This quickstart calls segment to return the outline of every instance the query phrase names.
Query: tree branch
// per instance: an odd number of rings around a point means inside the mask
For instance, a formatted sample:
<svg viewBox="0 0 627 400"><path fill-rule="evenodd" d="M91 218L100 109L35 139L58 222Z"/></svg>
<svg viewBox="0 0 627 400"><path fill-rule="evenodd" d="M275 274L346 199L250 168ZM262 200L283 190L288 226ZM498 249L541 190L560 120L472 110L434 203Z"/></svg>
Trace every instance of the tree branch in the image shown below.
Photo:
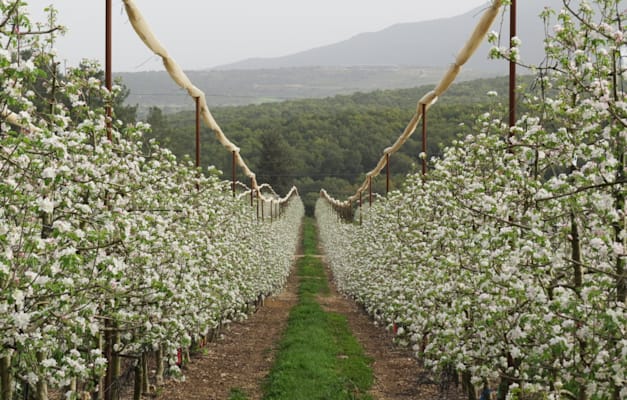
<svg viewBox="0 0 627 400"><path fill-rule="evenodd" d="M614 182L606 182L601 184L585 186L577 189L571 192L561 194L545 198L537 199L535 203L557 199L570 196L579 193L589 190L594 189L617 185L621 185L627 183L627 179Z"/></svg>

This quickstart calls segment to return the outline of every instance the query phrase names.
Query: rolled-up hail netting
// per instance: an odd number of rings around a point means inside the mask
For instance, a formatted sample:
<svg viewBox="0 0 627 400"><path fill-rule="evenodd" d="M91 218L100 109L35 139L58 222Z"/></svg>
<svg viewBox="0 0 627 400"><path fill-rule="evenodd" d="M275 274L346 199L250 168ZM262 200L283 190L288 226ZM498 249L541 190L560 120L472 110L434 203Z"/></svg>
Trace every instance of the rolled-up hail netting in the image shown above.
<svg viewBox="0 0 627 400"><path fill-rule="evenodd" d="M124 0L126 11L130 21L136 33L151 51L162 58L163 63L167 71L176 84L187 91L190 97L199 99L200 114L203 120L208 127L213 130L219 142L229 151L234 153L237 163L242 169L245 175L251 179L252 183L252 190L256 191L262 198L261 189L256 180L256 176L249 168L243 159L240 154L240 149L228 139L220 127L217 123L209 110L204 93L199 88L195 87L182 69L174 59L170 57L167 51L161 44L154 34L133 0ZM292 192L286 196L277 201L282 202L289 198ZM263 199L267 201L272 199Z"/></svg>
<svg viewBox="0 0 627 400"><path fill-rule="evenodd" d="M320 192L322 197L335 206L345 206L358 199L360 193L365 191L368 187L370 179L376 177L386 165L387 155L391 155L397 152L415 131L422 117L422 106L425 105L428 110L437 100L450 86L455 80L460 72L462 67L475 52L482 42L485 36L495 20L502 5L502 0L494 0L492 4L484 13L468 41L458 54L455 61L443 77L435 89L424 95L418 102L416 112L403 132L393 145L383 150L383 155L374 169L367 173L364 181L353 196L349 197L347 201L340 201L333 198L324 189Z"/></svg>

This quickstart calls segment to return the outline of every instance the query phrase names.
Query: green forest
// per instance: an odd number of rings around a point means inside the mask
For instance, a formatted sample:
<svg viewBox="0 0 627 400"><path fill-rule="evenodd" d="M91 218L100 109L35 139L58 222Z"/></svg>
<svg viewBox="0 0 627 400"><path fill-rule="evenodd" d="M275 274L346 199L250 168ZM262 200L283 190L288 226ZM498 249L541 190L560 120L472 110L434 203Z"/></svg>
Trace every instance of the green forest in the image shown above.
<svg viewBox="0 0 627 400"><path fill-rule="evenodd" d="M414 113L417 101L433 87L425 86L409 89L376 91L321 99L312 99L212 109L213 115L228 137L240 147L242 155L261 183L268 182L282 195L293 185L298 186L309 212L322 187L337 199L352 195L364 178L364 174L373 168L382 155L383 149L391 145L404 129ZM478 115L490 110L506 116L507 84L505 77L470 81L454 85L428 112L428 157L439 155L442 147L467 131ZM150 107L146 120L153 127L149 139L154 138L169 148L179 157L190 157L194 154L195 136L195 115L193 110L168 115L157 107ZM422 135L418 131L390 161L392 189L409 173L418 169ZM212 131L202 125L201 132L201 164L204 170L211 164L223 171L226 179L231 177L231 155L216 140ZM385 193L385 175L373 181L373 192ZM499 96L489 96L487 92L497 92Z"/></svg>

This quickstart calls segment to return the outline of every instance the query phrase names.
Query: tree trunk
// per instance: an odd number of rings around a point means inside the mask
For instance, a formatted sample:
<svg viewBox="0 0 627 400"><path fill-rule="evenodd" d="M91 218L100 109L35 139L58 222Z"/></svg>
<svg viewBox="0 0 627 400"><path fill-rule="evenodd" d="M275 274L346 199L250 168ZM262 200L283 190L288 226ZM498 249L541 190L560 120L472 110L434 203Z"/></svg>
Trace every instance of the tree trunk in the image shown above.
<svg viewBox="0 0 627 400"><path fill-rule="evenodd" d="M583 275L581 251L580 240L576 218L574 212L571 211L570 215L571 223L571 235L572 239L571 244L571 255L573 271L574 286L578 292L579 292L583 285Z"/></svg>
<svg viewBox="0 0 627 400"><path fill-rule="evenodd" d="M470 372L465 370L462 374L462 385L465 390L466 390L468 398L468 400L476 400L476 394L474 386L471 381L472 376Z"/></svg>
<svg viewBox="0 0 627 400"><path fill-rule="evenodd" d="M147 353L143 353L141 357L142 380L142 394L149 394L150 392L150 388L148 374L148 355Z"/></svg>
<svg viewBox="0 0 627 400"><path fill-rule="evenodd" d="M164 383L164 361L163 354L164 350L162 345L159 345L158 349L156 353L156 385L161 387Z"/></svg>
<svg viewBox="0 0 627 400"><path fill-rule="evenodd" d="M48 388L46 379L44 377L40 376L38 381L36 385L36 398L39 400L48 400ZM43 362L46 356L41 352L37 352L36 356L39 364Z"/></svg>
<svg viewBox="0 0 627 400"><path fill-rule="evenodd" d="M627 303L627 272L626 270L627 258L623 256L624 257L617 257L616 266L616 270L617 302L623 303ZM615 190L615 207L616 211L623 211L623 217L622 221L616 221L614 225L614 240L619 243L621 242L620 233L626 228L627 220L627 208L625 200L625 196L624 187L620 186ZM627 151L619 157L620 161L617 176L617 181L625 180L624 167L625 169L625 158L627 158ZM627 248L627 239L623 239L623 249Z"/></svg>
<svg viewBox="0 0 627 400"><path fill-rule="evenodd" d="M181 351L183 351L182 364L183 365L189 364L191 361L190 351L190 347L186 347Z"/></svg>
<svg viewBox="0 0 627 400"><path fill-rule="evenodd" d="M10 372L11 360L11 356L8 355L0 359L0 400L11 400L13 392L12 381Z"/></svg>
<svg viewBox="0 0 627 400"><path fill-rule="evenodd" d="M118 400L120 395L120 384L119 379L121 375L121 358L115 350L113 353L113 366L114 378L112 390L113 400ZM117 330L118 326L116 322L115 326L116 330L114 334L114 348L119 348L121 341L120 333Z"/></svg>
<svg viewBox="0 0 627 400"><path fill-rule="evenodd" d="M105 388L104 393L104 400L117 400L119 396L118 389L119 384L118 379L120 375L121 364L120 363L120 358L114 349L115 349L115 345L120 343L120 334L115 330L117 326L114 322L107 320L105 323L105 356L107 360L107 366L104 384Z"/></svg>
<svg viewBox="0 0 627 400"><path fill-rule="evenodd" d="M142 361L141 357L135 362L134 373L134 389L133 400L141 400L142 389L143 385L143 374Z"/></svg>
<svg viewBox="0 0 627 400"><path fill-rule="evenodd" d="M95 400L104 400L105 398L106 379L104 375L100 375L98 379L98 390L94 397ZM98 336L99 348L100 352L106 357L106 353L105 348L106 348L105 341L105 335L101 332ZM75 380L73 384L76 384ZM108 357L107 360L108 362Z"/></svg>
<svg viewBox="0 0 627 400"><path fill-rule="evenodd" d="M571 246L571 255L573 270L573 275L574 287L579 294L583 285L583 259L581 253L580 237L579 235L577 221L574 212L571 211L570 217L571 219L571 235L572 239ZM586 400L586 389L584 384L578 384L578 400ZM579 351L582 360L584 357L587 345L585 339L577 339L579 342Z"/></svg>

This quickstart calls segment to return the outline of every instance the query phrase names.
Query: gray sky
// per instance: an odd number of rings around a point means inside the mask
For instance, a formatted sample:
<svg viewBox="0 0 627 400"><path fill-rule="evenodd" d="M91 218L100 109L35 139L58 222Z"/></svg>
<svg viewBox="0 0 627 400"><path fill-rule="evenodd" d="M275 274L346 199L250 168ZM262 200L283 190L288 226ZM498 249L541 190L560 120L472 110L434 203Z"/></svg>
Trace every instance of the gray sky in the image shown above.
<svg viewBox="0 0 627 400"><path fill-rule="evenodd" d="M186 70L201 69L233 62L252 57L272 57L285 55L347 39L358 33L376 31L399 22L412 22L452 16L461 14L488 2L484 0L320 0L313 1L293 0L136 0L137 5L159 39L176 61ZM69 28L66 36L59 39L57 47L60 58L66 59L68 64L76 65L81 58L104 60L104 38L105 0L26 0L33 19L44 20L43 8L51 4L59 11L59 23ZM163 70L159 58L151 54L133 31L124 11L122 0L113 0L113 67L115 71Z"/></svg>

